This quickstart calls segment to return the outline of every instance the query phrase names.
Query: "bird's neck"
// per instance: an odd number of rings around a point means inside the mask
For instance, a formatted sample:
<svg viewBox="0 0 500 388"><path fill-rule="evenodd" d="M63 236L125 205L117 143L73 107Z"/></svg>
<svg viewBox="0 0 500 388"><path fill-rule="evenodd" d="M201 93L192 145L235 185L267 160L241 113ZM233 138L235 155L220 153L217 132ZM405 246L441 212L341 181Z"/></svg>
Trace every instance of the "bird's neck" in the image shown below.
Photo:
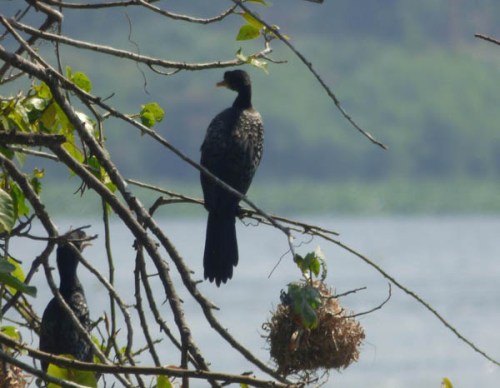
<svg viewBox="0 0 500 388"><path fill-rule="evenodd" d="M251 87L249 84L239 91L237 98L236 98L233 103L233 107L241 109L247 109L252 107L251 98Z"/></svg>
<svg viewBox="0 0 500 388"><path fill-rule="evenodd" d="M59 291L64 295L70 293L75 290L81 289L81 284L77 276L76 269L67 270L60 274L60 284Z"/></svg>

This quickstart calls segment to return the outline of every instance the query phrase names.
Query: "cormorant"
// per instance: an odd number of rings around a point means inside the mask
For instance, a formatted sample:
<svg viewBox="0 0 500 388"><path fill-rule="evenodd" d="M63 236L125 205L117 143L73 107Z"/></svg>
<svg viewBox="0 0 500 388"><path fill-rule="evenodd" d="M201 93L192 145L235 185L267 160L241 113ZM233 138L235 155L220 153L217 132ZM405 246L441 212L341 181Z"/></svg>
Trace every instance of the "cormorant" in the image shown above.
<svg viewBox="0 0 500 388"><path fill-rule="evenodd" d="M238 94L231 107L224 110L211 121L201 148L201 165L217 177L244 195L247 191L262 157L264 130L261 115L252 107L251 98L251 83L249 75L244 70L225 71L223 81L216 84L238 92ZM238 251L235 224L238 208L239 199L201 172L200 178L204 196L205 209L209 212L208 216L204 257L204 278L211 282L215 281L218 287L233 276L233 268L238 262Z"/></svg>
<svg viewBox="0 0 500 388"><path fill-rule="evenodd" d="M42 317L39 347L41 351L56 354L69 354L81 361L91 362L93 358L93 349L84 337L80 334L67 313L54 296L47 306ZM80 252L91 243L81 240L86 238L86 233L80 230L75 230L67 235L69 241L58 246L56 257L60 280L59 292L86 330L90 333L90 323L89 312L83 288L77 276L78 258L68 244L73 244ZM42 360L42 370L47 371L48 363Z"/></svg>

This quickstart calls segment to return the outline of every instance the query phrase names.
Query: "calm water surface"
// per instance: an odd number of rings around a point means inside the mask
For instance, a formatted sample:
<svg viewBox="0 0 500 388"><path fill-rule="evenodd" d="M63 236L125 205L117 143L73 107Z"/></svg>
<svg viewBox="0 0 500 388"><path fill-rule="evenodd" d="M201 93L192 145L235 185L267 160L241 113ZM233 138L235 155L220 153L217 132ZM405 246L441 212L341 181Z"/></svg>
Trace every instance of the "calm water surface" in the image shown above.
<svg viewBox="0 0 500 388"><path fill-rule="evenodd" d="M335 219L299 217L302 221L318 224L341 233L340 240L370 258L405 286L415 292L431 305L460 332L495 359L500 360L500 217L456 217L374 218L339 218ZM429 312L409 296L393 286L391 299L383 308L359 318L367 336L359 362L340 372L332 372L327 387L439 387L442 377L448 376L456 387L500 387L500 368L487 361L462 342ZM218 288L211 284L201 284L200 289L221 308L218 317L239 340L265 361L269 359L261 327L279 301L280 290L299 277L289 255L285 255L276 270L269 276L282 255L287 251L287 241L283 235L268 226L257 227L238 222L240 261L231 283ZM328 242L299 235L297 253L305 253L320 245L328 260L328 283L339 293L362 287L368 288L342 299L343 306L356 312L366 311L380 304L388 295L388 282L375 270L351 254ZM244 358L220 341L204 320L201 310L180 286L187 316L192 324L194 338L216 371L230 371L237 373L252 370L258 373ZM197 277L202 278L202 255L206 220L192 219L188 220L176 219L159 221ZM113 224L113 252L117 268L116 287L128 303L134 304L133 283L134 254L131 235L117 222ZM80 268L81 280L85 286L93 320L109 310L105 291L85 268ZM107 273L101 221L95 219L91 231L100 235L94 246L85 251L85 256L99 269ZM35 305L40 315L51 296L40 271L33 283L40 289ZM168 342L161 346L163 364L178 364L177 353ZM33 257L39 246L24 243L20 246L13 245L21 256ZM170 316L166 303L161 308L168 322ZM72 223L61 220L59 227L63 231ZM156 287L158 300L163 300L162 287ZM172 270L172 275L178 283L178 276ZM133 347L144 345L137 340ZM144 364L151 363L146 356Z"/></svg>

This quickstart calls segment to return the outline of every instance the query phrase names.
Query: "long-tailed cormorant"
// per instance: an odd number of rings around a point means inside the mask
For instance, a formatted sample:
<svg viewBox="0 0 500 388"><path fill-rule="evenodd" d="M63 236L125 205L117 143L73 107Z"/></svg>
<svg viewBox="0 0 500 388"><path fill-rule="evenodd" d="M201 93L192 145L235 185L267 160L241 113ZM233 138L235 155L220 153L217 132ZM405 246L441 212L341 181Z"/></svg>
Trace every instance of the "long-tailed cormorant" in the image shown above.
<svg viewBox="0 0 500 388"><path fill-rule="evenodd" d="M39 349L45 352L56 354L71 354L76 360L91 362L93 358L93 350L91 346L76 328L68 314L54 297L47 306L42 317ZM68 234L68 242L62 244L58 247L56 257L57 265L60 277L60 283L59 292L84 327L89 333L91 324L88 307L83 289L77 275L78 258L68 244L72 244L81 252L89 243L81 240L86 238L86 233L78 229ZM49 363L42 361L42 369L46 371Z"/></svg>
<svg viewBox="0 0 500 388"><path fill-rule="evenodd" d="M262 156L264 131L261 116L252 106L251 97L251 84L249 75L243 70L226 71L223 80L216 85L223 86L239 93L231 106L224 110L211 121L201 148L201 165L217 177L241 193L246 195ZM208 217L204 255L204 277L218 286L232 277L233 273L233 268L238 262L238 251L235 224L235 219L237 215L239 199L201 172L201 183L204 195L205 207L208 211Z"/></svg>

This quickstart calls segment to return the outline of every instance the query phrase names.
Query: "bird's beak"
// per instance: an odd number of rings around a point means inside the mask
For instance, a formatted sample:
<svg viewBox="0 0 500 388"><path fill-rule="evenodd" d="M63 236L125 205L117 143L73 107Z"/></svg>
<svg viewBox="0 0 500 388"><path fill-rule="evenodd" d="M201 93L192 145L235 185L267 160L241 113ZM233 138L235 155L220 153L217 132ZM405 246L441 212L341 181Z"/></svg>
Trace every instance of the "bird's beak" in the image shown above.
<svg viewBox="0 0 500 388"><path fill-rule="evenodd" d="M228 87L228 86L225 80L223 80L221 81L216 83L216 87Z"/></svg>

